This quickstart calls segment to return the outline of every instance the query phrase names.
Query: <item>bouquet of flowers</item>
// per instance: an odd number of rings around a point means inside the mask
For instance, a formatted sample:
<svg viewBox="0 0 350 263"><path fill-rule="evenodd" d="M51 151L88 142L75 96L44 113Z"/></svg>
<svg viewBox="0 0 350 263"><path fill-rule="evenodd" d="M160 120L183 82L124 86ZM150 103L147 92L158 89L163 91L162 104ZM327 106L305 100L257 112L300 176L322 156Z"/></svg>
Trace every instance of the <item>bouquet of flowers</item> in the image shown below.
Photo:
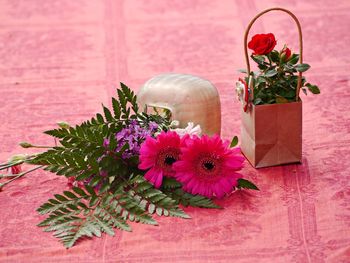
<svg viewBox="0 0 350 263"><path fill-rule="evenodd" d="M101 236L102 231L113 236L115 228L131 232L130 221L154 225L158 224L153 215L190 218L180 206L190 206L208 208L221 208L212 201L213 198L221 198L237 189L244 188L258 190L255 185L241 176L238 172L242 167L244 160L237 145L237 137L234 137L231 143L216 136L201 135L200 127L190 123L186 129L176 128L176 121L171 122L168 114L157 113L149 114L139 111L136 94L123 84L118 91L118 99L112 98L112 111L103 105L103 114L99 113L91 119L73 127L65 123L58 123L59 128L44 132L59 140L59 145L50 147L44 152L28 155L17 155L8 162L0 165L0 170L11 170L10 174L3 174L0 178L12 178L0 184L0 188L32 171L42 168L58 175L67 177L70 189L55 195L36 210L40 213L49 215L39 224L46 231L54 231L54 236L60 239L67 248L71 247L82 237ZM23 148L44 148L25 142L20 144ZM23 172L21 167L25 163L35 167Z"/></svg>
<svg viewBox="0 0 350 263"><path fill-rule="evenodd" d="M254 35L248 44L248 48L253 50L251 57L257 64L259 71L251 73L243 79L240 78L236 83L236 89L240 100L244 105L245 111L247 111L247 106L249 102L249 87L253 89L250 93L254 94L254 98L250 98L253 104L256 105L295 102L298 98L298 74L307 71L311 65L304 63L298 63L300 55L292 52L285 44L281 50L274 50L277 42L273 33L267 34L260 34ZM307 90L314 94L321 93L318 87L306 81L305 77L302 77L300 86L303 92L307 95ZM240 71L247 73L246 69Z"/></svg>

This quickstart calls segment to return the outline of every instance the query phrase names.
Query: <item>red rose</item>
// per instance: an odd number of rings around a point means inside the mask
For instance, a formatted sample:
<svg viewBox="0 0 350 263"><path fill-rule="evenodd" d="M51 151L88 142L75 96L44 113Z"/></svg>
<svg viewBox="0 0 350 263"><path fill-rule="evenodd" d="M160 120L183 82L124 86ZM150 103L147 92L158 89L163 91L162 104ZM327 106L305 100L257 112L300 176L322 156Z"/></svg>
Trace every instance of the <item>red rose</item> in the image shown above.
<svg viewBox="0 0 350 263"><path fill-rule="evenodd" d="M254 51L253 55L265 55L269 53L273 50L277 43L275 39L275 36L271 33L267 33L269 34L258 34L253 36L251 40L248 44L248 48L253 50Z"/></svg>
<svg viewBox="0 0 350 263"><path fill-rule="evenodd" d="M285 47L281 52L281 59L282 57L284 61L288 61L291 56L291 50L289 48Z"/></svg>

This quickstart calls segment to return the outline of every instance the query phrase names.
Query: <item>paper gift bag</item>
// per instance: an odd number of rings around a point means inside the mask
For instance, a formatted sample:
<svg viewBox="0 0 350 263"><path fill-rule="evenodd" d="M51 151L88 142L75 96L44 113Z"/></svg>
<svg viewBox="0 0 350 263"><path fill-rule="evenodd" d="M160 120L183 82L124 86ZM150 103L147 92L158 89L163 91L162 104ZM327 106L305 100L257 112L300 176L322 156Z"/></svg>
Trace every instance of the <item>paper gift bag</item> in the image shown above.
<svg viewBox="0 0 350 263"><path fill-rule="evenodd" d="M247 72L249 75L249 88L247 91L247 104L242 111L241 149L243 153L252 165L257 168L284 164L301 162L302 152L302 103L299 97L299 93L302 85L302 73L299 71L295 98L295 102L276 104L271 104L255 105L251 102L254 101L254 89L247 47L247 40L250 28L257 19L264 14L271 11L281 11L290 15L296 23L298 29L299 39L299 63L302 63L303 56L302 37L302 33L300 23L294 14L288 10L281 8L270 8L256 15L249 24L245 32L244 41L244 48L247 67Z"/></svg>
<svg viewBox="0 0 350 263"><path fill-rule="evenodd" d="M246 112L242 111L241 149L243 153L252 165L257 168L284 164L301 162L302 152L302 101L290 103L280 104L252 105L250 110Z"/></svg>

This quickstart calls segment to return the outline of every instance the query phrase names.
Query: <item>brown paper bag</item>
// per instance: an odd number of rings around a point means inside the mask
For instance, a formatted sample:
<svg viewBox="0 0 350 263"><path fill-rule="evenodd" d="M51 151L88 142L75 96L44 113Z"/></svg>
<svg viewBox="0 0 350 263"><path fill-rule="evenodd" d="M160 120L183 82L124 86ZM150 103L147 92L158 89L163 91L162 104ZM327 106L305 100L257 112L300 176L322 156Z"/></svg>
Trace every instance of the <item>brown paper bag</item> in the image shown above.
<svg viewBox="0 0 350 263"><path fill-rule="evenodd" d="M242 111L241 149L243 153L252 165L256 168L279 165L284 164L301 162L302 150L302 101L297 102L280 104L252 105L251 109L247 112Z"/></svg>
<svg viewBox="0 0 350 263"><path fill-rule="evenodd" d="M249 97L247 111L242 110L241 148L242 152L253 166L257 168L284 164L301 162L302 152L302 103L299 97L302 81L302 73L299 71L296 91L295 102L279 104L275 104L253 105L254 95L253 81L249 81ZM299 62L302 63L303 56L302 39L302 33L300 23L294 14L288 10L281 8L271 8L263 11L256 15L249 24L245 32L244 43L245 58L247 66L247 73L251 76L251 72L247 47L247 40L250 28L257 19L264 14L271 11L281 11L290 15L296 23L298 29L299 39Z"/></svg>

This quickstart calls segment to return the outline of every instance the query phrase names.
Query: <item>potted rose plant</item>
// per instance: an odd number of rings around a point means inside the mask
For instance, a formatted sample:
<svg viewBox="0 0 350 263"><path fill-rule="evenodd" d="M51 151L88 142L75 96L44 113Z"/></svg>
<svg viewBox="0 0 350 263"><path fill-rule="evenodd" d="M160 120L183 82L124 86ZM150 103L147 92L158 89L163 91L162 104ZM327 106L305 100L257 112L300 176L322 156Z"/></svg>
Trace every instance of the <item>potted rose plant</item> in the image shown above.
<svg viewBox="0 0 350 263"><path fill-rule="evenodd" d="M241 148L243 153L254 167L263 167L289 163L301 162L302 108L302 103L299 97L300 89L307 95L308 91L314 94L319 94L320 91L318 87L306 81L302 74L310 68L310 65L303 63L302 34L300 24L297 18L288 10L281 8L272 8L259 13L249 24L245 34L244 47L247 65L246 76L242 79L241 77L236 83L236 89L239 99L243 102L242 115L242 129ZM254 35L247 45L248 34L251 27L257 18L264 14L273 10L277 10L285 12L292 16L297 25L299 33L299 41L300 49L299 54L292 52L290 48L285 45L279 50L275 50L277 42L273 33ZM251 59L257 63L258 71L254 72L250 70L250 66L248 52L248 48L252 50Z"/></svg>

